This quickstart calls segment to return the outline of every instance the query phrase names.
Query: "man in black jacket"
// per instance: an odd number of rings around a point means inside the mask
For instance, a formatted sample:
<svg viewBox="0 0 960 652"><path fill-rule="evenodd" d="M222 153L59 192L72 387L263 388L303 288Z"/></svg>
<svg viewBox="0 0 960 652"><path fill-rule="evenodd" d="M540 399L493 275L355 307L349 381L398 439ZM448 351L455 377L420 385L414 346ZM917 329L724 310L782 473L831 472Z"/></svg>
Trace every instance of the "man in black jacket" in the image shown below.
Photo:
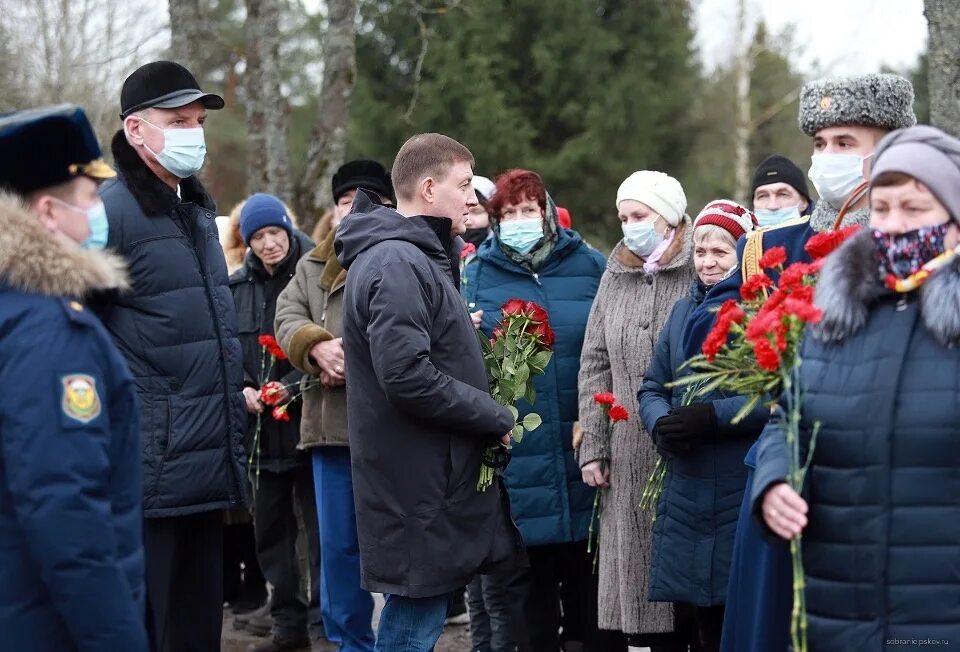
<svg viewBox="0 0 960 652"><path fill-rule="evenodd" d="M441 635L452 592L466 585L476 573L503 569L523 554L518 532L510 519L502 482L484 493L476 490L483 450L507 436L515 421L508 410L491 399L476 331L458 290L456 236L464 232L469 210L477 201L472 185L473 155L459 143L441 134L420 134L407 141L396 156L392 176L398 202L396 210L377 205L360 192L350 213L340 226L335 242L339 261L348 271L343 313L347 387L348 422L363 588L388 596L379 627L377 651L430 650Z"/></svg>
<svg viewBox="0 0 960 652"><path fill-rule="evenodd" d="M109 224L108 247L128 260L132 292L104 298L97 310L129 365L137 384L142 420L144 480L144 533L148 602L148 628L155 652L219 652L222 623L222 510L244 504L244 463L243 440L246 418L242 392L242 358L237 333L237 320L223 255L218 242L213 201L195 176L204 159L203 123L208 109L223 108L223 98L200 91L191 73L176 63L161 60L139 68L125 80L120 97L123 126L111 142L119 176L100 188Z"/></svg>

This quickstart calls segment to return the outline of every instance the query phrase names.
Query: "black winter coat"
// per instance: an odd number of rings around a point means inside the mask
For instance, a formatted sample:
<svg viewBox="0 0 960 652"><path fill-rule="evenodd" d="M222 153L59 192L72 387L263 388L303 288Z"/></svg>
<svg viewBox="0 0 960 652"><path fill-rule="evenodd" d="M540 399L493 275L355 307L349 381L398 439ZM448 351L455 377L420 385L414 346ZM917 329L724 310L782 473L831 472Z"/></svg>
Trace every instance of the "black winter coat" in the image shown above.
<svg viewBox="0 0 960 652"><path fill-rule="evenodd" d="M243 266L230 276L230 287L237 309L239 339L243 353L244 369L244 385L259 389L263 355L258 339L261 334L273 335L277 298L293 277L300 257L313 249L314 244L307 235L299 231L294 231L287 257L277 266L273 275L268 273L260 260L252 251L248 251ZM308 462L308 456L298 448L302 408L302 397L291 404L288 410L290 421L281 422L271 418L269 406L262 413L259 437L259 455L254 457L253 464L271 472L281 472ZM292 396L299 392L297 385L305 375L285 360L274 361L267 379L291 386L287 390ZM248 456L253 452L257 416L248 414L249 425L245 444Z"/></svg>
<svg viewBox="0 0 960 652"><path fill-rule="evenodd" d="M242 392L242 358L236 330L236 313L229 289L226 266L218 238L214 203L195 176L180 182L181 199L146 167L119 131L113 139L112 147L119 175L99 188L109 222L108 247L123 256L128 264L132 290L124 294L101 297L95 308L128 363L134 376L141 404L144 474L144 512L146 517L175 516L241 506L245 498L245 461L243 441L247 420Z"/></svg>
<svg viewBox="0 0 960 652"><path fill-rule="evenodd" d="M476 332L455 282L449 219L402 216L394 210L373 204L362 191L337 233L335 246L340 263L348 270L343 313L349 434L363 586L367 590L417 598L441 595L465 585L477 573L503 568L522 555L518 531L510 520L507 497L501 481L483 493L476 490L483 450L498 441L515 423L510 412L491 398Z"/></svg>
<svg viewBox="0 0 960 652"><path fill-rule="evenodd" d="M802 346L799 380L805 396L802 402L801 442L806 448L813 423L821 422L806 486L809 522L802 539L811 651L824 652L859 650L898 650L917 645L917 640L952 650L960 640L960 347L960 262L955 261L910 295L900 295L884 290L878 281L869 232L854 237L828 258L818 285L816 302L824 311L823 321L808 334ZM753 484L753 509L756 516L766 489L786 478L787 466L784 435L773 420L760 440L759 460Z"/></svg>

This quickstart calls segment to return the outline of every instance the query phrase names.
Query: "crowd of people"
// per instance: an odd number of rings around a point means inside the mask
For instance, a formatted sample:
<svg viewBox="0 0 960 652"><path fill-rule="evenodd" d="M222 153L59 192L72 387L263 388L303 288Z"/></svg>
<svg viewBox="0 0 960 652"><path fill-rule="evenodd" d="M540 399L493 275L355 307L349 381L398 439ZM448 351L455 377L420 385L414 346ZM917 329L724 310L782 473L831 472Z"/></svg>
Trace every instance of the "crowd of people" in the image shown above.
<svg viewBox="0 0 960 652"><path fill-rule="evenodd" d="M330 179L333 204L310 236L301 231L287 199L257 191L218 224L215 202L197 176L205 159L204 122L225 103L176 62L156 61L137 69L122 85L121 126L111 141L114 167L108 166L82 108L60 105L0 115L0 374L6 381L0 404L0 633L10 650L219 651L225 603L237 627L265 637L253 651L305 650L324 638L344 652L432 651L446 624L466 609L473 652L787 651L794 582L788 542L802 533L810 650L899 649L960 641L960 534L953 486L960 463L960 140L915 121L911 83L891 73L813 81L801 89L799 124L813 146L809 176L786 157L770 152L753 174L751 207L718 197L691 216L683 186L669 171L633 170L609 199L624 235L607 257L580 236L537 172L519 167L482 178L468 147L442 134L415 134L399 150L390 170L373 159L348 161ZM786 408L773 395L736 421L748 398L718 390L692 403L685 398L683 363L699 352L720 304L737 299L765 253L782 246L787 263L812 261L804 246L813 235L853 225L861 230L826 259L815 294L823 319L808 328L801 351L800 445L813 449L808 481L800 493L789 485L785 434L771 415ZM552 357L529 397L508 408L492 398L480 340L496 336L503 305L514 298L545 309L553 332ZM646 485L661 458L669 462L654 509L641 511ZM478 490L478 472L492 447L501 450L493 487ZM613 423L598 396L611 392L630 415ZM543 423L511 445L513 426L534 412ZM386 598L377 628L373 627L374 593Z"/></svg>

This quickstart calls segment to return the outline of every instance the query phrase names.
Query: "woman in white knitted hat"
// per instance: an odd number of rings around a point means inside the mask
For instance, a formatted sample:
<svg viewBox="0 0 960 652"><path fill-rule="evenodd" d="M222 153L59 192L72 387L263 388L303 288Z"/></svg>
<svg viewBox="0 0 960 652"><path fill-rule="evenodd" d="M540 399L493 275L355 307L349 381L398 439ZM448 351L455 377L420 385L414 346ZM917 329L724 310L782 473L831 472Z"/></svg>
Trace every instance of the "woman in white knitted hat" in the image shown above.
<svg viewBox="0 0 960 652"><path fill-rule="evenodd" d="M671 604L648 602L651 529L650 516L637 512L644 485L655 465L657 454L636 412L636 397L659 334L675 301L686 295L695 274L691 259L693 229L686 211L686 198L680 183L670 175L654 171L638 171L628 176L617 191L616 205L624 236L610 255L590 316L582 352L579 379L580 424L584 433L578 456L584 482L604 492L599 528L599 626L633 635L631 643L653 646L673 644L674 616ZM617 423L609 437L605 415L593 398L598 392L613 392L632 414L630 420Z"/></svg>

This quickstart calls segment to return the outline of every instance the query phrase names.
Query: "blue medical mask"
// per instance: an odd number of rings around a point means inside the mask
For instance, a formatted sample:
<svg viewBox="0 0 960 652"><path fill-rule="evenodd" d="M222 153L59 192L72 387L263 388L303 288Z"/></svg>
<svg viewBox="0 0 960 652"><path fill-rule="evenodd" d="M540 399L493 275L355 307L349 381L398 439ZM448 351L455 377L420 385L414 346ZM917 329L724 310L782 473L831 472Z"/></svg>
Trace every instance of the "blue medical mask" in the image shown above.
<svg viewBox="0 0 960 652"><path fill-rule="evenodd" d="M106 246L108 240L109 228L105 207L101 200L87 210L73 205L59 199L53 198L57 202L75 211L86 215L90 233L86 240L79 245L83 248L90 250L103 250Z"/></svg>
<svg viewBox="0 0 960 652"><path fill-rule="evenodd" d="M159 164L175 176L181 179L193 176L201 169L205 158L206 148L203 129L201 127L185 129L163 129L141 117L142 121L162 131L164 136L164 146L160 153L153 152L144 142L145 148L154 156Z"/></svg>
<svg viewBox="0 0 960 652"><path fill-rule="evenodd" d="M819 196L836 209L840 209L856 187L864 182L863 171L863 162L874 154L863 156L855 154L839 154L823 153L814 155L811 159L812 163L808 176L816 188Z"/></svg>
<svg viewBox="0 0 960 652"><path fill-rule="evenodd" d="M647 258L663 240L663 236L656 233L653 220L621 224L624 237L624 243L630 251L643 258Z"/></svg>
<svg viewBox="0 0 960 652"><path fill-rule="evenodd" d="M761 227L765 227L778 224L786 220L800 217L799 206L794 206L782 207L778 209L771 209L755 208L754 213Z"/></svg>
<svg viewBox="0 0 960 652"><path fill-rule="evenodd" d="M542 218L519 219L499 223L500 239L503 244L523 254L529 253L544 236Z"/></svg>

